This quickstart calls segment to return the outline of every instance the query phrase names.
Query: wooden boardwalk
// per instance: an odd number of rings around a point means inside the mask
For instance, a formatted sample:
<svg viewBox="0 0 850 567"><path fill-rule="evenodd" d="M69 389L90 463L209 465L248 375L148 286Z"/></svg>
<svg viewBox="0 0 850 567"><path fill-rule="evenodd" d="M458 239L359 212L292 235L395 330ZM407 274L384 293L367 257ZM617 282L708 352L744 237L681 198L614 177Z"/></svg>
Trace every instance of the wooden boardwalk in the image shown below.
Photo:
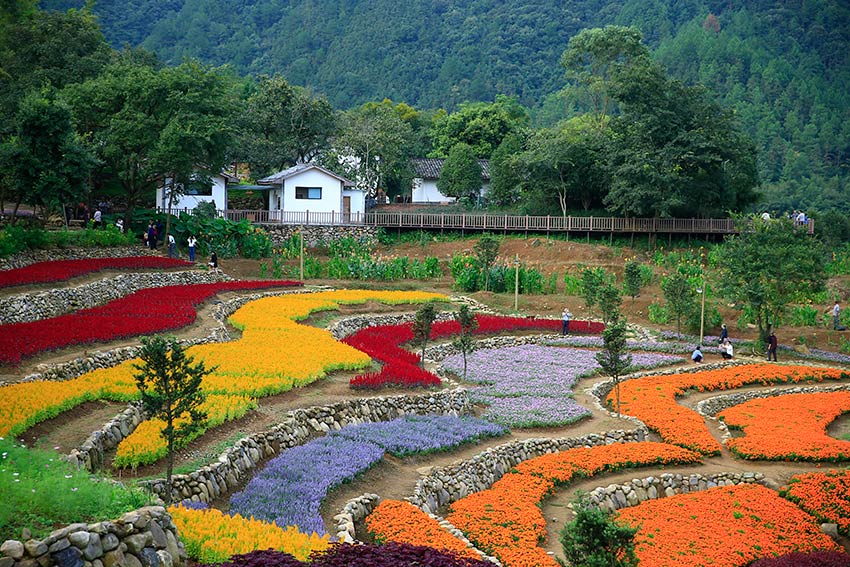
<svg viewBox="0 0 850 567"><path fill-rule="evenodd" d="M408 229L543 233L634 234L730 235L740 233L750 221L739 222L732 219L664 218L645 218L507 215L476 213L440 213L430 212L372 211L363 213L315 212L297 212L254 210L228 210L219 210L219 215L234 221L245 220L258 224L315 225L321 226L342 225L369 225L387 228ZM807 224L808 234L814 234L814 223L810 218ZM174 210L173 214L192 212L188 210Z"/></svg>

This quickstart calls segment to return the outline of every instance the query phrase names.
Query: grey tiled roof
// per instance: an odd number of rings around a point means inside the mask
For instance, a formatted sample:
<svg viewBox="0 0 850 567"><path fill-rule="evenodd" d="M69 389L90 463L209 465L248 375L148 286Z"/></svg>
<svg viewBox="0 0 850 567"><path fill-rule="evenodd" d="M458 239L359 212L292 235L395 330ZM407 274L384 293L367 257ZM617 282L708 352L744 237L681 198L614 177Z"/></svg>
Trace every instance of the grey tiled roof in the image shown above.
<svg viewBox="0 0 850 567"><path fill-rule="evenodd" d="M413 168L415 176L425 179L439 179L440 175L445 159L439 158L418 158L410 160ZM490 181L489 160L479 159L478 162L481 167L483 181Z"/></svg>
<svg viewBox="0 0 850 567"><path fill-rule="evenodd" d="M257 183L263 185L274 185L281 184L284 180L304 171L311 169L317 169L333 177L342 181L344 186L349 187L355 186L353 182L341 176L314 163L300 163L291 167L273 174L264 178L258 180Z"/></svg>

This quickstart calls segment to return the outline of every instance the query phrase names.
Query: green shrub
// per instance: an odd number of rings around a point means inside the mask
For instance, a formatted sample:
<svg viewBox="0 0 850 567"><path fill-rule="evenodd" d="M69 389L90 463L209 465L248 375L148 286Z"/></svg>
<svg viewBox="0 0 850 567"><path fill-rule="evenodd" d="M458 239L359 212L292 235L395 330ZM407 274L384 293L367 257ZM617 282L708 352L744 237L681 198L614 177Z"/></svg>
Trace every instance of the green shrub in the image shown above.
<svg viewBox="0 0 850 567"><path fill-rule="evenodd" d="M818 326L821 313L817 308L809 305L794 305L791 309L788 315L788 324L792 326L803 326L814 327Z"/></svg>
<svg viewBox="0 0 850 567"><path fill-rule="evenodd" d="M582 287L582 283L580 278L569 273L565 273L563 280L565 287L564 294L571 296L576 296L580 295Z"/></svg>
<svg viewBox="0 0 850 567"><path fill-rule="evenodd" d="M648 317L650 321L655 324L667 324L670 318L669 313L666 307L655 303L653 303L648 306Z"/></svg>

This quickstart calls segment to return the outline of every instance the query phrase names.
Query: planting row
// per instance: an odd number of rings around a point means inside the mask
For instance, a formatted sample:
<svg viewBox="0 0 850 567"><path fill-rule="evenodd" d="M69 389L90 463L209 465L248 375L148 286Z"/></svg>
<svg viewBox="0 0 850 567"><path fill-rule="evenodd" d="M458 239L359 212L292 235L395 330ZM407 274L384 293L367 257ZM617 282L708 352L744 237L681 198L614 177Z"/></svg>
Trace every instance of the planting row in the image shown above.
<svg viewBox="0 0 850 567"><path fill-rule="evenodd" d="M650 428L658 432L665 441L698 451L707 455L720 454L721 447L708 430L702 417L694 411L680 405L676 401L676 397L683 396L690 389L705 391L739 388L746 385L759 384L767 385L780 383L817 382L850 378L846 372L840 370L800 366L785 366L765 364L748 364L724 367L707 371L646 377L624 382L621 386L620 400L622 412L641 420ZM608 396L607 403L612 406L616 403L613 390Z"/></svg>
<svg viewBox="0 0 850 567"><path fill-rule="evenodd" d="M441 383L437 376L419 367L420 355L401 348L401 344L411 342L414 338L412 323L392 325L384 325L365 328L343 339L344 342L366 353L383 364L380 371L356 376L350 383L353 388L378 388L388 385L417 386L435 386ZM561 322L556 320L536 319L487 315L476 315L478 325L473 334L482 335L510 331L536 330L554 332L560 330ZM429 338L436 340L460 334L460 324L456 321L438 321L433 324ZM599 333L605 327L599 323L580 321L574 321L570 328L579 333Z"/></svg>
<svg viewBox="0 0 850 567"><path fill-rule="evenodd" d="M263 471L253 478L243 490L233 495L230 500L230 510L251 517L275 523L280 526L297 526L303 532L325 533L324 523L319 513L320 504L329 490L365 471L383 458L385 452L401 457L415 453L425 453L443 450L484 437L501 435L506 432L500 427L477 419L448 416L411 416L387 422L349 426L303 445L287 449L274 459L268 462Z"/></svg>
<svg viewBox="0 0 850 567"><path fill-rule="evenodd" d="M158 333L183 327L193 323L197 314L195 307L220 292L300 286L301 282L283 281L243 281L173 286L145 289L100 306L38 321L0 325L0 363L18 363L24 358L46 351L74 345L110 341L122 338Z"/></svg>
<svg viewBox="0 0 850 567"><path fill-rule="evenodd" d="M191 267L192 263L183 260L153 256L135 256L133 257L96 258L48 261L35 263L25 267L0 271L0 288L6 287L63 281L75 277L89 273L110 269L162 269Z"/></svg>
<svg viewBox="0 0 850 567"><path fill-rule="evenodd" d="M566 425L590 415L590 411L573 400L573 387L579 379L597 373L600 367L592 350L527 344L495 349L477 350L467 355L465 365L463 355L454 355L444 359L442 368L462 377L466 366L466 381L477 385L469 388L471 400L488 406L481 417L511 427L537 427ZM679 363L683 358L658 354L635 354L631 371Z"/></svg>

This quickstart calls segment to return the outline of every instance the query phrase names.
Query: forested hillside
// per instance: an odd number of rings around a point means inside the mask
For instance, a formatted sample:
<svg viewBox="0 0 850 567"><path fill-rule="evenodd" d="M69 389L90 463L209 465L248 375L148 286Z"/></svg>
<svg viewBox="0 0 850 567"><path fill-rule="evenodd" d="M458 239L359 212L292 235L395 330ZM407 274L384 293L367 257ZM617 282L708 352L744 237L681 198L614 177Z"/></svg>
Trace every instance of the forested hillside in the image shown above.
<svg viewBox="0 0 850 567"><path fill-rule="evenodd" d="M389 98L421 108L454 108L463 101L492 100L498 94L514 95L530 109L537 125L550 125L581 109L570 93L559 93L566 83L559 59L571 37L583 29L610 24L635 25L671 75L690 84L700 82L713 91L722 104L733 109L759 149L759 170L766 196L760 207L768 209L847 207L850 181L850 6L842 0L593 0L589 1L525 0L520 2L429 0L359 2L352 0L167 0L100 0L94 5L107 39L115 45L142 45L173 64L190 55L213 64L231 64L242 74L280 73L292 84L306 86L327 96L335 108L349 108L368 101ZM43 0L43 8L63 9L84 4L79 0Z"/></svg>

